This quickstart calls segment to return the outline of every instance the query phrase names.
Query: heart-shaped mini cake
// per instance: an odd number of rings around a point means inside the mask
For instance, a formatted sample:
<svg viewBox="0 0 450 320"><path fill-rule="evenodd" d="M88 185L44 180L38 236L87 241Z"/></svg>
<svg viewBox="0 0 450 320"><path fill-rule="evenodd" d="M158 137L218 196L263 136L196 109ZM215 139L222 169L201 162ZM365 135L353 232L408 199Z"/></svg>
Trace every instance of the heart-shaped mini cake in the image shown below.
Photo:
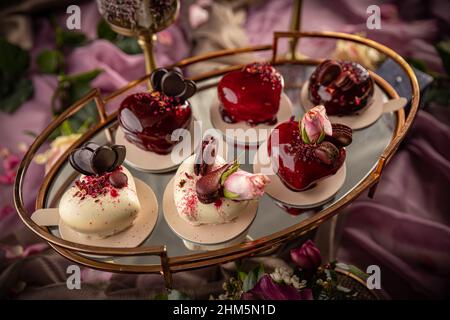
<svg viewBox="0 0 450 320"><path fill-rule="evenodd" d="M266 63L254 63L244 67L243 69L230 72L221 79L218 85L218 95L220 102L220 110L223 120L229 123L246 122L250 125L256 125L262 123L271 124L275 124L277 120L276 116L278 112L280 104L280 99L283 87L283 79L280 73L272 66Z"/></svg>
<svg viewBox="0 0 450 320"><path fill-rule="evenodd" d="M174 68L174 70L158 69L153 72L151 78L152 85L154 90L151 92L143 92L133 94L124 99L119 109L118 116L119 122L125 134L127 140L142 149L154 152L158 154L169 154L173 148L179 141L177 140L172 140L172 133L178 129L189 129L192 119L192 112L190 103L187 99L195 93L196 89L195 83L190 80L184 79L179 69Z"/></svg>
<svg viewBox="0 0 450 320"><path fill-rule="evenodd" d="M127 169L121 165L125 157L125 147L116 145L112 146L102 146L89 142L82 147L73 151L70 156L70 162L74 168L83 174L77 182L63 194L59 204L59 212L61 220L69 227L81 234L95 238L104 238L118 233L130 227L137 216L140 206L133 177Z"/></svg>
<svg viewBox="0 0 450 320"><path fill-rule="evenodd" d="M336 173L344 163L346 156L346 151L344 147L350 144L352 140L352 129L342 124L331 124L326 115L324 106L317 106L306 113L300 123L292 119L278 125L271 134L268 143L268 152L271 157L272 167L283 183L290 189L297 191L305 190L311 187L320 180Z"/></svg>
<svg viewBox="0 0 450 320"><path fill-rule="evenodd" d="M201 150L184 161L177 170L174 180L174 198L178 214L185 221L193 225L227 223L237 218L248 206L250 201L255 201L264 194L265 185L270 182L268 177L262 174L253 174L240 170L237 163L226 163L224 159L218 155L216 151L217 141L213 138L208 138L203 141Z"/></svg>
<svg viewBox="0 0 450 320"><path fill-rule="evenodd" d="M326 110L329 115L348 115L363 109L372 102L374 91L374 82L367 69L355 62L330 60L326 60L318 65L309 80L309 86L308 88L310 101L315 105L324 105Z"/></svg>

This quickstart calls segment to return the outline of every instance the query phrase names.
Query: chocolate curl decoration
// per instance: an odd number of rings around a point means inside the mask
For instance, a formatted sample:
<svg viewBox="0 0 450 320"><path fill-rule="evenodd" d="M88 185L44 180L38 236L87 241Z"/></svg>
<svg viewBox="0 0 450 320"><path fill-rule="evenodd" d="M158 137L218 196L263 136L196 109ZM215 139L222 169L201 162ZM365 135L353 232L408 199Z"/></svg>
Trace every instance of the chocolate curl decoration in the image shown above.
<svg viewBox="0 0 450 320"><path fill-rule="evenodd" d="M73 168L82 174L90 176L95 175L101 175L107 172L112 172L122 164L126 156L126 148L122 145L115 145L111 146L105 145L101 146L89 141L81 147L72 151L69 157L69 161Z"/></svg>
<svg viewBox="0 0 450 320"><path fill-rule="evenodd" d="M344 91L348 91L357 85L357 81L348 71L344 71L341 66L339 61L330 60L326 60L319 65L318 68L317 80L320 85L326 86L333 85L337 88L339 88Z"/></svg>
<svg viewBox="0 0 450 320"><path fill-rule="evenodd" d="M234 164L226 164L210 172L203 176L197 181L196 186L196 191L198 199L201 203L208 204L214 202L221 197L223 191L222 190L221 178L223 174L231 168Z"/></svg>
<svg viewBox="0 0 450 320"><path fill-rule="evenodd" d="M188 99L196 93L197 89L196 83L188 79L184 79L181 69L175 66L172 70L168 70L163 68L159 68L152 72L150 80L153 88L155 91L159 91L168 96L175 97L179 98L184 101Z"/></svg>
<svg viewBox="0 0 450 320"><path fill-rule="evenodd" d="M206 175L211 169L215 162L217 154L218 141L212 136L207 136L209 137L204 138L202 142L200 150L196 154L194 166L194 171L195 175Z"/></svg>
<svg viewBox="0 0 450 320"><path fill-rule="evenodd" d="M332 143L338 147L344 147L350 145L352 142L352 129L349 127L345 125L341 124L332 124L332 135L329 135L325 136L325 141L328 141Z"/></svg>

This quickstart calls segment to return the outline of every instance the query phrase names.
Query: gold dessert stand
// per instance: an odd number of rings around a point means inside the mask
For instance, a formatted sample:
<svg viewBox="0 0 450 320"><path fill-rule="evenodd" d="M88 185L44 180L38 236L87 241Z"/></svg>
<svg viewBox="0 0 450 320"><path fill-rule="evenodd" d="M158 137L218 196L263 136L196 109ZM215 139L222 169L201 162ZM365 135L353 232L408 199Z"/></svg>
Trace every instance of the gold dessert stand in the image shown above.
<svg viewBox="0 0 450 320"><path fill-rule="evenodd" d="M395 152L411 127L419 107L419 86L412 69L402 57L384 45L360 36L334 32L275 32L273 44L262 45L214 52L181 60L175 65L184 67L221 57L246 53L266 53L271 51L272 57L269 61L276 66L291 65L315 66L321 59L298 58L295 54L279 56L279 39L286 38L296 43L305 38L339 39L364 45L374 48L396 62L405 72L412 89L409 113L406 118L403 108L395 113L396 121L390 141L372 168L351 190L331 205L300 222L262 237L223 249L206 252L193 253L171 257L165 244L132 248L108 248L83 245L64 240L51 232L48 228L39 226L30 219L31 213L26 208L24 202L24 184L27 172L34 157L53 132L66 120L94 101L98 111L99 121L86 131L59 159L44 178L36 199L36 209L45 207L51 186L58 175L63 165L67 165L68 154L75 148L90 140L101 131L116 124L117 111L108 114L105 107L108 102L145 84L151 76L147 75L106 96L102 96L97 88L93 90L52 121L48 127L37 137L25 155L19 167L14 187L14 199L18 214L27 227L47 242L55 250L63 256L75 262L92 268L112 272L135 273L159 273L164 277L166 288L172 288L172 274L178 272L216 265L265 252L300 236L316 228L325 221L336 214L365 191L369 190L369 196L373 197L384 168ZM134 264L116 263L106 259L93 259L92 255L102 257L131 257L154 256L159 257L160 263L144 264ZM242 67L240 64L196 75L191 78L199 84L199 90L212 86L205 81ZM399 97L394 89L379 76L372 72L376 82L391 99ZM72 172L71 176L66 178L66 182L53 197L56 202L67 187L76 178L76 173Z"/></svg>

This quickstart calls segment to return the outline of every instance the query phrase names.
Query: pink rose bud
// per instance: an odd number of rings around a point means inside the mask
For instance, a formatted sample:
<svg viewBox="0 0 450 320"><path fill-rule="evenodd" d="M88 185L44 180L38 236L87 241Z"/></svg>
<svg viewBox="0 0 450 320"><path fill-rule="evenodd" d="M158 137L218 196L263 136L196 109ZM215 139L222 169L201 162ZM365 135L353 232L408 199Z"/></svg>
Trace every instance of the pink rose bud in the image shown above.
<svg viewBox="0 0 450 320"><path fill-rule="evenodd" d="M322 262L320 250L316 247L313 241L309 240L299 248L292 249L290 252L291 260L303 271L310 273L315 272Z"/></svg>
<svg viewBox="0 0 450 320"><path fill-rule="evenodd" d="M244 171L236 171L227 177L223 185L224 195L227 198L235 200L251 200L260 197L264 194L264 190L265 186L271 181L266 175L260 174L254 174Z"/></svg>
<svg viewBox="0 0 450 320"><path fill-rule="evenodd" d="M301 135L304 142L310 144L318 143L322 142L326 135L332 136L332 126L327 116L326 111L324 106L318 105L307 112L303 117L300 124Z"/></svg>

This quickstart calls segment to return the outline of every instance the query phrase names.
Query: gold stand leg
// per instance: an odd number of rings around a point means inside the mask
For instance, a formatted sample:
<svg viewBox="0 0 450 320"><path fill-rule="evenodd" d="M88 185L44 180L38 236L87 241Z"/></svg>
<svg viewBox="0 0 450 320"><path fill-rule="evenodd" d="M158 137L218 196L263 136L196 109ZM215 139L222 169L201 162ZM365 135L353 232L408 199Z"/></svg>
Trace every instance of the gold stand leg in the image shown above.
<svg viewBox="0 0 450 320"><path fill-rule="evenodd" d="M153 46L155 41L156 41L156 35L154 34L147 34L143 35L138 36L138 43L142 49L144 54L146 69L146 74L150 74L151 72L157 68L156 65L154 54Z"/></svg>
<svg viewBox="0 0 450 320"><path fill-rule="evenodd" d="M291 28L290 26L291 31L300 31L301 27L301 22L302 4L302 0L294 0L293 5L291 21ZM296 50L299 39L297 38L292 38L289 43L290 47L290 51L288 54L288 58L293 59L291 60L296 60L298 57Z"/></svg>

